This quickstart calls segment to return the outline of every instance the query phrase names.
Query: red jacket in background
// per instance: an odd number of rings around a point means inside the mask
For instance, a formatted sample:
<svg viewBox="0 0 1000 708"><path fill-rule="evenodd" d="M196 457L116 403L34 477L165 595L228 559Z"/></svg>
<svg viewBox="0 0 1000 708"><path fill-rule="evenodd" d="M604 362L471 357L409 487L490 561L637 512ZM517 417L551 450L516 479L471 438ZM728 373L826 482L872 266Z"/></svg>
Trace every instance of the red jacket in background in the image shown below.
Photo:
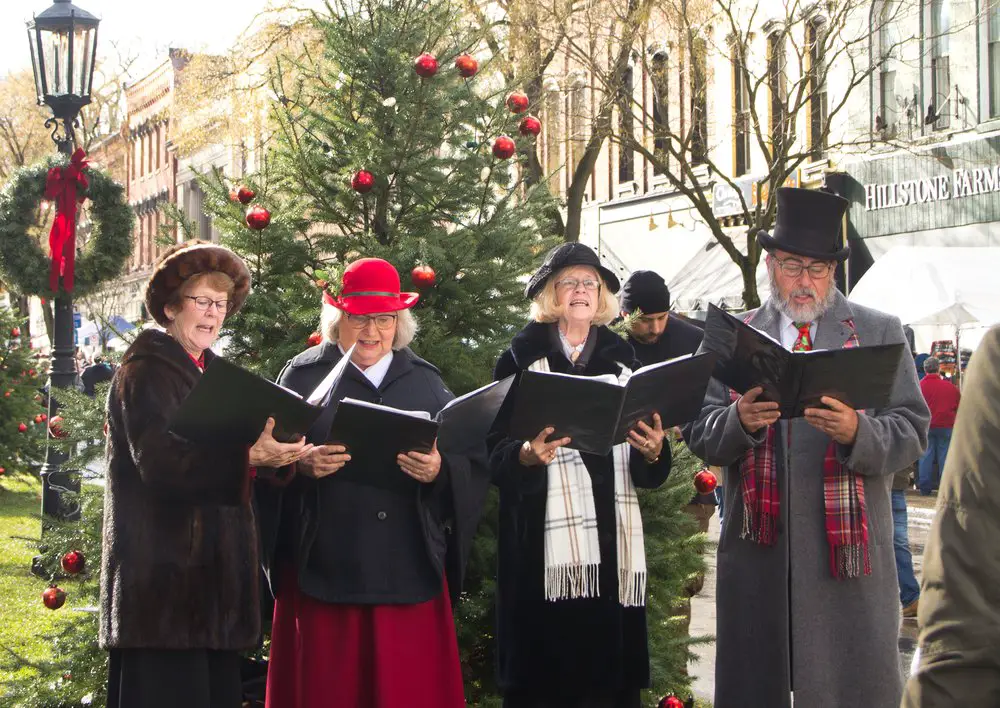
<svg viewBox="0 0 1000 708"><path fill-rule="evenodd" d="M948 381L944 380L939 374L926 374L920 382L920 388L931 412L930 428L953 428L960 399L960 393L957 387Z"/></svg>

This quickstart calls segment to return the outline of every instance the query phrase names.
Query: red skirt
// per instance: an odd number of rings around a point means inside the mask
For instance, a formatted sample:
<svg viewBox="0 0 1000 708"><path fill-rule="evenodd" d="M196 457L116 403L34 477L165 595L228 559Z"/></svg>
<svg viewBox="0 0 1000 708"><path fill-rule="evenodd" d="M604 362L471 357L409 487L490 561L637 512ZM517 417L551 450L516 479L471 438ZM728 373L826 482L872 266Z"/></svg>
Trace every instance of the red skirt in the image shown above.
<svg viewBox="0 0 1000 708"><path fill-rule="evenodd" d="M295 573L290 570L282 575L281 589L275 602L266 693L266 708L466 708L453 616L446 584L443 593L430 601L412 605L364 605L330 604L309 597L299 590Z"/></svg>

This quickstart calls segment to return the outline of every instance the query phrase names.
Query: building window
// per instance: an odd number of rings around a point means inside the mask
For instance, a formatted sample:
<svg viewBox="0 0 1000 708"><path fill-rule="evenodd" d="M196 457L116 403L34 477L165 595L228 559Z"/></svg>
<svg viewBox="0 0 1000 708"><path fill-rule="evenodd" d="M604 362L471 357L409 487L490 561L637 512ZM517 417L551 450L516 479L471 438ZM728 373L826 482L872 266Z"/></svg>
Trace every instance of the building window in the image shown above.
<svg viewBox="0 0 1000 708"><path fill-rule="evenodd" d="M767 43L767 80L770 99L770 119L769 124L772 149L772 160L776 159L782 149L787 125L786 112L785 48L785 36L783 31L776 31L769 35Z"/></svg>
<svg viewBox="0 0 1000 708"><path fill-rule="evenodd" d="M930 8L931 14L931 102L928 108L928 116L936 129L942 129L950 126L949 114L953 109L949 100L951 87L949 60L950 0L931 0Z"/></svg>
<svg viewBox="0 0 1000 708"><path fill-rule="evenodd" d="M140 133L136 142L136 153L138 165L138 176L142 177L145 173L145 137Z"/></svg>
<svg viewBox="0 0 1000 708"><path fill-rule="evenodd" d="M691 90L690 101L691 127L690 148L692 165L698 165L707 162L708 154L707 142L708 138L707 69L707 49L705 41L700 38L693 38L690 43Z"/></svg>
<svg viewBox="0 0 1000 708"><path fill-rule="evenodd" d="M809 120L809 153L812 160L819 160L823 157L826 146L826 138L825 134L828 108L825 78L825 38L821 21L815 20L808 23L806 28L807 40L808 62Z"/></svg>
<svg viewBox="0 0 1000 708"><path fill-rule="evenodd" d="M885 0L880 7L878 34L879 58L879 106L875 121L876 131L884 138L894 137L897 127L897 110L898 106L895 87L896 75L895 57L898 53L898 39L895 18L898 5L890 0Z"/></svg>
<svg viewBox="0 0 1000 708"><path fill-rule="evenodd" d="M743 52L744 48L738 44L734 44L731 63L733 76L733 115L734 137L734 176L740 176L746 174L750 168L750 137L751 122L749 94L744 67Z"/></svg>
<svg viewBox="0 0 1000 708"><path fill-rule="evenodd" d="M628 141L634 137L634 118L632 105L634 94L634 68L630 66L623 72L621 82L619 97L619 133L620 137L618 165L618 180L619 184L634 180L634 153Z"/></svg>
<svg viewBox="0 0 1000 708"><path fill-rule="evenodd" d="M653 168L654 175L663 175L669 167L669 88L668 55L665 50L656 50L652 56L650 64L650 76L653 96L652 107L653 135L653 151L656 158Z"/></svg>
<svg viewBox="0 0 1000 708"><path fill-rule="evenodd" d="M155 165L158 170L162 166L161 157L162 134L160 125L156 130L156 146Z"/></svg>
<svg viewBox="0 0 1000 708"><path fill-rule="evenodd" d="M1000 0L989 0L988 19L988 77L989 113L991 118L1000 117Z"/></svg>
<svg viewBox="0 0 1000 708"><path fill-rule="evenodd" d="M154 170L153 160L154 156L153 143L153 132L149 131L145 137L147 144L147 149L148 161L147 172L151 174Z"/></svg>

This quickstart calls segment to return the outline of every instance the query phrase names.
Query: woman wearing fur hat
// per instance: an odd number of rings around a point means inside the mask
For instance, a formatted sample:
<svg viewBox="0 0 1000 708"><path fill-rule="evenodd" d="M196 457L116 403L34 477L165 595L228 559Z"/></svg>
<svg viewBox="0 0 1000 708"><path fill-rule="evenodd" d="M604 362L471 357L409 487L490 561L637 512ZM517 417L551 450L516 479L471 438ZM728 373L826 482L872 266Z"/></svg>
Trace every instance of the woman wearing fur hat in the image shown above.
<svg viewBox="0 0 1000 708"><path fill-rule="evenodd" d="M493 478L500 490L500 521L498 587L498 670L505 708L639 708L640 689L650 685L645 608L646 572L642 526L634 487L658 487L668 476L672 458L658 415L652 427L641 422L628 439L605 456L577 452L566 447L570 439L547 440L553 429L543 429L533 441L498 437L491 440ZM631 346L604 325L618 315L618 279L587 246L573 242L554 249L526 287L526 296L532 299L531 321L513 340L496 365L495 379L530 370L588 376L611 374L621 378L638 366ZM500 430L509 411L501 411ZM567 515L568 503L576 511Z"/></svg>
<svg viewBox="0 0 1000 708"><path fill-rule="evenodd" d="M481 499L490 484L483 443L478 455L415 451L398 455L388 473L412 478L419 483L416 498L353 481L336 473L348 465L378 475L388 471L338 445L326 444L336 402L344 396L435 416L452 397L437 369L407 348L418 327L410 308L418 301L417 293L400 292L400 277L391 263L367 257L346 267L338 297L326 295L322 328L324 341L289 361L278 382L312 400L324 400L328 407L306 439L318 445L296 465L297 473L290 485L282 489L258 485L256 490L266 569L276 598L267 689L267 706L274 708L394 708L401 705L430 708L465 708L464 693L450 598L458 598L463 558L475 528ZM334 393L328 375L353 344L352 359Z"/></svg>
<svg viewBox="0 0 1000 708"><path fill-rule="evenodd" d="M250 275L244 262L227 248L193 240L170 248L157 263L145 293L147 311L167 331L147 330L140 334L125 354L113 382L108 401L108 460L101 581L100 645L110 651L108 708L153 708L182 705L191 708L237 708L243 704L238 651L256 646L259 640L258 549L249 491L251 466L281 466L310 451L305 442L281 444L271 437L272 420L253 447L187 442L168 431L168 421L215 355L210 350L226 317L240 309L250 290Z"/></svg>

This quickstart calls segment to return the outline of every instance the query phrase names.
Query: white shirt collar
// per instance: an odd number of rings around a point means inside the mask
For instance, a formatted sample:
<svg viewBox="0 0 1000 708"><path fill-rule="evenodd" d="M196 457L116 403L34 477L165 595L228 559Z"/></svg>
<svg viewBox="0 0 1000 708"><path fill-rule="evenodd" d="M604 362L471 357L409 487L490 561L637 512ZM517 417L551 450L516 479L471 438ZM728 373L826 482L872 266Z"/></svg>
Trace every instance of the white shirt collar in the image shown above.
<svg viewBox="0 0 1000 708"><path fill-rule="evenodd" d="M357 364L352 361L351 364L355 366L372 384L376 389L380 386L388 371L392 361L394 352L390 351L377 362L366 369L361 369ZM338 341L338 348L342 356L346 353Z"/></svg>
<svg viewBox="0 0 1000 708"><path fill-rule="evenodd" d="M793 321L783 312L779 312L780 324L780 339L782 346L789 350L791 350L799 334L798 329ZM810 325L810 336L813 342L815 342L815 338L818 320L813 320Z"/></svg>

